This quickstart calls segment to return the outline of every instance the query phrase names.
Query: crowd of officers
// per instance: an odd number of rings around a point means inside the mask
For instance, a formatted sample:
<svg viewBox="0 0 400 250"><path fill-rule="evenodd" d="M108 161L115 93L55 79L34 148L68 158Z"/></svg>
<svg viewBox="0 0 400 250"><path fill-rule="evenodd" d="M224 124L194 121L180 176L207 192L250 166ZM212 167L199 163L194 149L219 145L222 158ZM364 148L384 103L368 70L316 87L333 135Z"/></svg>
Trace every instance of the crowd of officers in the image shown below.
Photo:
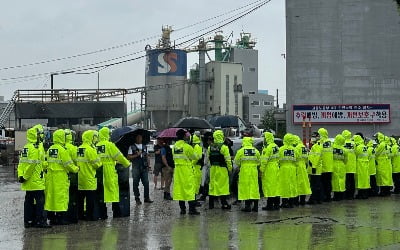
<svg viewBox="0 0 400 250"><path fill-rule="evenodd" d="M53 145L46 152L43 146L44 134L42 125L37 125L27 130L27 143L21 152L18 168L18 180L21 184L22 190L26 191L24 206L24 227L39 227L46 228L51 226L47 223L48 219L51 225L61 225L76 223L80 220L95 220L107 218L107 210L106 203L119 202L119 195L118 178L115 168L116 162L125 167L129 167L131 163L125 158L117 147L110 140L110 130L105 127L98 131L92 130L85 131L82 135L82 144L78 147L73 144L73 131L60 129L55 131L52 136Z"/></svg>
<svg viewBox="0 0 400 250"><path fill-rule="evenodd" d="M400 141L377 132L374 140L366 140L361 133L353 135L350 131L345 130L333 139L328 138L328 131L321 127L307 147L297 135L287 133L283 139L283 144L280 148L274 141L274 135L269 132L264 133L264 145L261 153L254 147L252 137L243 137L242 146L234 156L221 131L215 131L203 151L203 156L200 143L193 143L193 137L188 139L184 130L177 132L178 140L173 149L173 155L175 163L173 198L179 201L182 215L186 213L185 201L189 202L189 214L200 214L196 209L196 196L199 192L199 188L202 176L200 171L201 167L207 167L208 182L209 209L213 209L215 199L221 200L221 209L230 209L231 205L227 202L229 195L235 196L238 200L236 204L244 201L242 212L258 212L258 202L262 196L266 198L266 205L261 208L265 210L275 210L308 204L312 205L324 202L358 199L366 199L371 196L388 196L392 193L400 193L400 154L399 147ZM206 161L200 160L205 155ZM236 173L239 178L234 178Z"/></svg>
<svg viewBox="0 0 400 250"><path fill-rule="evenodd" d="M262 210L275 210L308 204L317 204L345 199L366 199L370 196L390 196L394 184L394 193L400 193L400 158L399 143L393 138L377 133L374 140L366 141L361 134L352 135L351 131L345 130L331 141L325 128L320 128L310 144L306 146L297 135L285 134L281 148L276 144L272 133L266 132L263 136L264 142L262 152L255 149L252 136L243 136L242 147L234 154L222 131L218 130L214 132L202 142L197 135L188 136L188 132L182 128L176 132L176 141L172 148L167 144L173 162L164 160L173 180L172 198L169 192L170 179L168 189L164 194L164 200L178 200L181 214L186 214L186 202L188 202L188 213L194 215L200 214L196 209L199 204L197 195L203 194L209 197L208 209L214 209L215 201L220 200L222 209L230 209L229 199L231 195L237 199L236 203L244 202L242 212L258 212L260 197L266 197L266 203ZM73 145L73 131L60 129L55 131L52 136L53 144L46 152L43 146L44 133L42 125L37 125L27 130L27 143L21 152L18 168L18 179L26 193L24 204L24 227L50 227L47 220L53 225L76 223L80 220L95 220L107 218L106 203L118 203L120 198L116 163L128 169L131 163L110 140L110 130L105 127L98 131L92 130L85 131L82 135L82 144L78 147Z"/></svg>

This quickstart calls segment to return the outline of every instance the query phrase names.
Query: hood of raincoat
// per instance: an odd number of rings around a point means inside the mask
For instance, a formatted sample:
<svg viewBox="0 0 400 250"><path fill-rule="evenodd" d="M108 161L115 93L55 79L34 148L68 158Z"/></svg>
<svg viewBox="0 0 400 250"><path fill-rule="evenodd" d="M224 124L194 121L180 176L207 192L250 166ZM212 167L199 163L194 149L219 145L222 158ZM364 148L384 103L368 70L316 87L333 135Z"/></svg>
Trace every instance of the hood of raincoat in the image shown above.
<svg viewBox="0 0 400 250"><path fill-rule="evenodd" d="M264 135L264 143L267 144L272 144L274 141L274 135L270 132L265 132Z"/></svg>
<svg viewBox="0 0 400 250"><path fill-rule="evenodd" d="M284 136L283 140L283 144L286 146L292 146L294 141L294 136L292 134L288 133Z"/></svg>
<svg viewBox="0 0 400 250"><path fill-rule="evenodd" d="M392 137L390 137L391 141L392 146L393 145L396 145L396 139Z"/></svg>
<svg viewBox="0 0 400 250"><path fill-rule="evenodd" d="M37 128L33 127L27 130L26 138L27 136L27 141L31 143L37 143L38 141L38 132Z"/></svg>
<svg viewBox="0 0 400 250"><path fill-rule="evenodd" d="M108 127L104 127L100 129L98 133L99 133L99 140L102 141L109 141L110 139L110 129Z"/></svg>
<svg viewBox="0 0 400 250"><path fill-rule="evenodd" d="M374 143L373 140L369 140L367 144L368 147L373 147Z"/></svg>
<svg viewBox="0 0 400 250"><path fill-rule="evenodd" d="M348 130L344 130L342 133L342 135L345 139L346 140L350 140L352 135L350 131Z"/></svg>
<svg viewBox="0 0 400 250"><path fill-rule="evenodd" d="M365 142L364 141L360 135L355 135L353 138L354 141L356 145L361 145Z"/></svg>
<svg viewBox="0 0 400 250"><path fill-rule="evenodd" d="M67 143L72 144L73 142L73 138L72 131L70 129L66 129L64 130L65 134L65 143Z"/></svg>
<svg viewBox="0 0 400 250"><path fill-rule="evenodd" d="M293 141L294 139L293 143L295 147L296 146L300 144L302 144L302 142L299 136L295 135L293 135Z"/></svg>
<svg viewBox="0 0 400 250"><path fill-rule="evenodd" d="M191 142L194 144L200 144L201 142L200 138L196 135L195 134L191 136Z"/></svg>
<svg viewBox="0 0 400 250"><path fill-rule="evenodd" d="M213 133L214 143L223 143L224 141L224 135L222 131L220 130L218 130Z"/></svg>
<svg viewBox="0 0 400 250"><path fill-rule="evenodd" d="M41 142L45 141L44 140L44 130L42 125L40 124L36 124L38 125L33 126L33 128L37 129L40 139Z"/></svg>
<svg viewBox="0 0 400 250"><path fill-rule="evenodd" d="M376 138L378 141L378 143L380 143L384 142L385 137L381 132L377 132L379 133L376 133Z"/></svg>
<svg viewBox="0 0 400 250"><path fill-rule="evenodd" d="M244 137L242 142L242 146L245 147L251 147L253 144L253 138L251 137Z"/></svg>
<svg viewBox="0 0 400 250"><path fill-rule="evenodd" d="M89 130L85 131L82 135L82 139L83 143L86 143L90 145L94 144L94 138L96 133L97 135L97 131L92 130Z"/></svg>
<svg viewBox="0 0 400 250"><path fill-rule="evenodd" d="M320 137L320 139L328 139L328 131L324 128L320 128L318 131L318 133Z"/></svg>
<svg viewBox="0 0 400 250"><path fill-rule="evenodd" d="M391 145L391 142L390 137L386 136L384 136L384 141L385 141L387 145Z"/></svg>
<svg viewBox="0 0 400 250"><path fill-rule="evenodd" d="M334 140L334 145L340 146L344 146L345 142L345 137L343 135L339 134L337 135L336 136Z"/></svg>
<svg viewBox="0 0 400 250"><path fill-rule="evenodd" d="M53 134L53 143L55 144L59 144L64 145L66 140L65 138L65 134L64 130L60 129L56 130Z"/></svg>

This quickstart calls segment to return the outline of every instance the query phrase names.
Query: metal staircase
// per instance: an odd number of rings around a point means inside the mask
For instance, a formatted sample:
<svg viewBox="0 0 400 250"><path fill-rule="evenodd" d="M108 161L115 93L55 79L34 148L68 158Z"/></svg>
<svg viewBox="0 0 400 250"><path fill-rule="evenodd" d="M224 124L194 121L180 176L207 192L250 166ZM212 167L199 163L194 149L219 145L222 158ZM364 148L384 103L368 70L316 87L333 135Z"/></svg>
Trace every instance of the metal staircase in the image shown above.
<svg viewBox="0 0 400 250"><path fill-rule="evenodd" d="M14 108L16 99L17 99L18 95L18 91L15 91L11 99L2 112L0 116L0 128L4 127L5 122L8 120L10 115Z"/></svg>

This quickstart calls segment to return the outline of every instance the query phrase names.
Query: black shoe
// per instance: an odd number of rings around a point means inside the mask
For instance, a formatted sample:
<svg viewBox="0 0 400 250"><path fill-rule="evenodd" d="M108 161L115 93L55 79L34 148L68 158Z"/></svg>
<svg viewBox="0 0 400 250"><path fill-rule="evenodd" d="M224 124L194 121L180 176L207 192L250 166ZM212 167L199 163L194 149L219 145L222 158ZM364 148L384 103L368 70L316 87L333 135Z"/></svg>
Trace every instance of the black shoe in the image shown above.
<svg viewBox="0 0 400 250"><path fill-rule="evenodd" d="M48 223L37 223L39 224L35 224L34 227L37 228L50 228L53 226L46 224Z"/></svg>
<svg viewBox="0 0 400 250"><path fill-rule="evenodd" d="M201 213L196 210L190 210L189 213L189 215L201 215L199 214Z"/></svg>
<svg viewBox="0 0 400 250"><path fill-rule="evenodd" d="M228 210L231 209L231 205L225 204L224 206L223 204L221 208L224 210Z"/></svg>
<svg viewBox="0 0 400 250"><path fill-rule="evenodd" d="M149 199L146 199L145 198L144 203L153 203L153 201Z"/></svg>
<svg viewBox="0 0 400 250"><path fill-rule="evenodd" d="M202 205L200 202L196 201L195 204L196 207L201 207Z"/></svg>
<svg viewBox="0 0 400 250"><path fill-rule="evenodd" d="M173 199L170 194L170 193L165 192L164 195L164 200L169 200L169 201L173 200Z"/></svg>
<svg viewBox="0 0 400 250"><path fill-rule="evenodd" d="M252 210L254 212L258 212L258 206L256 207L255 205Z"/></svg>
<svg viewBox="0 0 400 250"><path fill-rule="evenodd" d="M240 210L243 212L251 212L251 208L250 207L246 207Z"/></svg>
<svg viewBox="0 0 400 250"><path fill-rule="evenodd" d="M185 209L181 209L180 214L182 215L186 214L186 210Z"/></svg>
<svg viewBox="0 0 400 250"><path fill-rule="evenodd" d="M136 201L136 205L141 205L142 203L140 199L138 198L136 198L135 201Z"/></svg>
<svg viewBox="0 0 400 250"><path fill-rule="evenodd" d="M201 195L201 197L197 200L201 201L205 201L207 196L205 195Z"/></svg>

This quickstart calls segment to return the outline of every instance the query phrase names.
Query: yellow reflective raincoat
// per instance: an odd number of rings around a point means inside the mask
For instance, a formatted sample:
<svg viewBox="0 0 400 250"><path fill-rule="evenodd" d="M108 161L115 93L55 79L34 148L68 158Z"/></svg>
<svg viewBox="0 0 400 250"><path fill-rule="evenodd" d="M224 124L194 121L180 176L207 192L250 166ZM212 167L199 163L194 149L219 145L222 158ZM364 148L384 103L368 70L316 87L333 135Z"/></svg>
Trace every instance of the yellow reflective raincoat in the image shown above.
<svg viewBox="0 0 400 250"><path fill-rule="evenodd" d="M218 130L213 133L214 143L208 147L208 158L210 162L210 176L209 191L209 195L214 196L221 196L230 194L229 187L229 172L232 171L232 163L231 158L229 152L229 148L224 144L224 136L222 131Z"/></svg>
<svg viewBox="0 0 400 250"><path fill-rule="evenodd" d="M27 143L24 147L20 154L19 164L17 170L19 180L22 176L25 181L21 185L21 189L25 191L43 190L45 189L44 170L42 159L39 151L38 130L35 128L31 128L27 130Z"/></svg>
<svg viewBox="0 0 400 250"><path fill-rule="evenodd" d="M191 142L192 142L195 158L192 162L193 166L195 182L195 188L196 194L198 194L200 188L202 176L202 172L201 168L202 168L200 161L202 159L202 155L203 151L202 152L201 142L200 138L196 135L192 135Z"/></svg>
<svg viewBox="0 0 400 250"><path fill-rule="evenodd" d="M180 201L191 201L195 200L195 194L196 184L192 162L196 158L192 147L183 140L178 140L174 145L173 152L174 166L175 164L174 172L173 195L173 199Z"/></svg>
<svg viewBox="0 0 400 250"><path fill-rule="evenodd" d="M296 145L295 150L298 157L296 160L297 168L296 166L297 186L297 191L298 195L307 195L311 194L311 191L310 184L307 171L308 159L308 151L301 140L299 136L295 136L295 143Z"/></svg>
<svg viewBox="0 0 400 250"><path fill-rule="evenodd" d="M82 144L78 147L77 156L77 164L80 170L78 174L78 190L96 190L97 188L96 169L102 166L100 158L98 156L97 151L95 147L95 144L97 140L97 131L91 130L87 130L82 135Z"/></svg>
<svg viewBox="0 0 400 250"><path fill-rule="evenodd" d="M345 138L340 134L338 134L335 138L333 145L333 152L334 164L332 179L332 191L335 192L342 192L346 191L346 176L345 155L345 150L344 146L345 142Z"/></svg>
<svg viewBox="0 0 400 250"><path fill-rule="evenodd" d="M320 136L320 141L319 139L320 144L322 147L321 157L322 163L322 173L328 172L332 172L333 170L333 154L332 143L328 137L328 132L325 128L321 128L317 131Z"/></svg>
<svg viewBox="0 0 400 250"><path fill-rule="evenodd" d="M392 173L400 173L400 152L398 142L397 144L395 140L394 143L392 147Z"/></svg>
<svg viewBox="0 0 400 250"><path fill-rule="evenodd" d="M364 141L360 135L355 135L354 138L353 137L356 146L355 151L357 158L357 172L355 177L356 183L356 188L361 189L368 189L370 188L369 167L369 162L368 147L366 146L365 145Z"/></svg>
<svg viewBox="0 0 400 250"><path fill-rule="evenodd" d="M236 164L240 170L239 174L238 187L238 200L251 200L260 199L258 180L258 168L260 164L260 154L258 150L253 146L253 138L249 137L243 137L242 148L238 150L234 159Z"/></svg>
<svg viewBox="0 0 400 250"><path fill-rule="evenodd" d="M71 172L75 173L79 170L77 166L75 166L68 152L64 147L65 141L65 134L64 130L60 129L53 132L53 144L47 152L48 165L46 179L45 206L44 205L45 210L49 211L60 212L68 210L69 196L69 190L70 182L68 177L68 173Z"/></svg>
<svg viewBox="0 0 400 250"><path fill-rule="evenodd" d="M375 154L377 165L376 169L376 173L377 185L380 186L393 186L392 174L392 170L389 157L390 151L389 146L387 146L385 141L385 137L382 133L378 132L377 134L378 144L375 150Z"/></svg>
<svg viewBox="0 0 400 250"><path fill-rule="evenodd" d="M356 162L355 145L351 138L352 135L350 131L346 130L345 129L342 133L342 135L345 139L345 146L344 144L345 152L345 157L346 173L356 173Z"/></svg>
<svg viewBox="0 0 400 250"><path fill-rule="evenodd" d="M375 153L375 149L374 144L372 140L370 140L367 145L368 146L369 164L369 175L375 175L376 173L376 164Z"/></svg>
<svg viewBox="0 0 400 250"><path fill-rule="evenodd" d="M281 198L290 198L298 196L297 191L296 166L296 163L298 156L294 146L295 140L293 135L288 133L284 136L283 141L283 146L279 150L279 160L280 164L279 177L279 191Z"/></svg>
<svg viewBox="0 0 400 250"><path fill-rule="evenodd" d="M269 132L264 132L264 146L261 157L261 165L260 169L262 176L262 186L264 197L275 197L279 196L279 148L274 142L274 138L273 134Z"/></svg>
<svg viewBox="0 0 400 250"><path fill-rule="evenodd" d="M110 142L110 131L108 127L104 127L99 130L99 141L96 146L97 148L97 153L101 160L102 165L103 169L103 176L97 178L103 178L104 192L104 203L113 202L119 202L119 192L118 177L117 172L115 166L117 162L126 167L130 166L129 160L125 158L117 147L114 143Z"/></svg>

